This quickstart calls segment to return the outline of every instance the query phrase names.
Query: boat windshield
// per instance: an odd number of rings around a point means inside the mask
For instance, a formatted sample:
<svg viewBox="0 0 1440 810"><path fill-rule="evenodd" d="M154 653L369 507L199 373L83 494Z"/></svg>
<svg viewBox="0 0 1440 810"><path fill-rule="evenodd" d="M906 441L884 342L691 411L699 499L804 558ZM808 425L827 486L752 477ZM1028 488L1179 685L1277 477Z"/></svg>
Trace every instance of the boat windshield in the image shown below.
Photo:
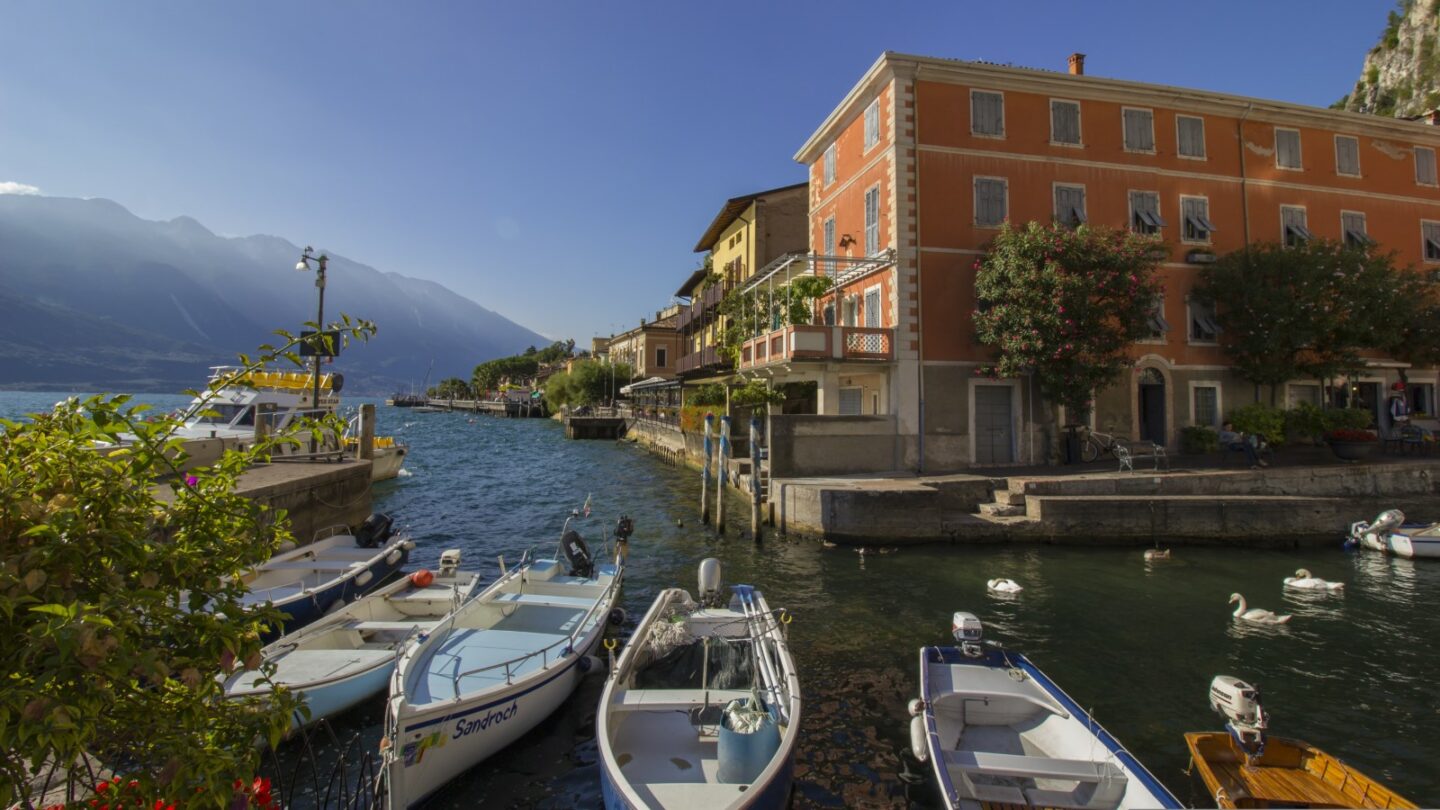
<svg viewBox="0 0 1440 810"><path fill-rule="evenodd" d="M230 425L239 416L239 421L235 424L243 426L253 426L253 410L250 406L224 403L210 403L210 404L193 406L186 416L186 422L201 424Z"/></svg>

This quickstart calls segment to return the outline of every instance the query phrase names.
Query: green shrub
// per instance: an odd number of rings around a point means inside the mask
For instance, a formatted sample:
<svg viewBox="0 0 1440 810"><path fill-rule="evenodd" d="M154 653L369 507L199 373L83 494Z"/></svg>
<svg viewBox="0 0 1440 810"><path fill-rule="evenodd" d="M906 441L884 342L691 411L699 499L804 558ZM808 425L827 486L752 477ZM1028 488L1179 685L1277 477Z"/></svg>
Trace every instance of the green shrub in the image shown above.
<svg viewBox="0 0 1440 810"><path fill-rule="evenodd" d="M726 401L726 395L725 386L720 383L705 383L687 391L684 398L687 405L706 406L723 406Z"/></svg>
<svg viewBox="0 0 1440 810"><path fill-rule="evenodd" d="M1353 430L1369 428L1374 421L1374 414L1366 408L1347 408L1345 409L1333 409L1324 411L1324 428L1326 432L1337 430L1349 429Z"/></svg>
<svg viewBox="0 0 1440 810"><path fill-rule="evenodd" d="M1208 426L1188 426L1181 429L1181 437L1182 453L1194 455L1210 453L1218 448L1218 433L1212 428Z"/></svg>
<svg viewBox="0 0 1440 810"><path fill-rule="evenodd" d="M1326 412L1312 404L1303 402L1284 412L1284 430L1286 437L1295 440L1302 440L1317 441L1327 430Z"/></svg>
<svg viewBox="0 0 1440 810"><path fill-rule="evenodd" d="M1232 422L1236 431L1261 436L1272 445L1283 442L1285 434L1285 415L1281 409L1264 403L1254 403L1237 409L1231 412L1227 421Z"/></svg>

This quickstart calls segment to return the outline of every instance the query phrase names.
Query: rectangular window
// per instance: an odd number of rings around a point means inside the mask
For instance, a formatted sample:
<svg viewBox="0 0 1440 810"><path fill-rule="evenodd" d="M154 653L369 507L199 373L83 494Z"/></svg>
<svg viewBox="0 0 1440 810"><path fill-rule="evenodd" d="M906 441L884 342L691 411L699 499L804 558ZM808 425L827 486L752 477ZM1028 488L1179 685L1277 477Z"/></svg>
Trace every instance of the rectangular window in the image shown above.
<svg viewBox="0 0 1440 810"><path fill-rule="evenodd" d="M822 312L822 317L824 325L829 326L834 326L836 322L835 304L833 300L825 302Z"/></svg>
<svg viewBox="0 0 1440 810"><path fill-rule="evenodd" d="M1434 401L1434 384L1422 383L1411 383L1406 390L1412 417L1418 417L1422 415L1431 416L1436 415L1433 409Z"/></svg>
<svg viewBox="0 0 1440 810"><path fill-rule="evenodd" d="M1124 135L1124 147L1126 151L1153 153L1155 150L1153 120L1153 112L1148 109L1124 108L1122 112Z"/></svg>
<svg viewBox="0 0 1440 810"><path fill-rule="evenodd" d="M1436 158L1434 149L1423 147L1414 147L1414 153L1417 184L1433 186L1437 184Z"/></svg>
<svg viewBox="0 0 1440 810"><path fill-rule="evenodd" d="M659 368L663 368L667 366L668 356L667 348L663 347L656 347L656 366Z"/></svg>
<svg viewBox="0 0 1440 810"><path fill-rule="evenodd" d="M1219 392L1217 386L1197 385L1193 388L1194 398L1192 417L1194 424L1198 426L1220 427L1219 416Z"/></svg>
<svg viewBox="0 0 1440 810"><path fill-rule="evenodd" d="M836 144L832 143L824 152L823 163L823 185L827 187L836 181Z"/></svg>
<svg viewBox="0 0 1440 810"><path fill-rule="evenodd" d="M1428 221L1422 221L1422 237L1423 241L1422 250L1425 261L1430 262L1440 262L1440 222Z"/></svg>
<svg viewBox="0 0 1440 810"><path fill-rule="evenodd" d="M1206 152L1204 138L1204 119L1200 117L1177 115L1177 152L1182 157L1197 159L1206 159Z"/></svg>
<svg viewBox="0 0 1440 810"><path fill-rule="evenodd" d="M1077 146L1081 145L1080 115L1080 106L1078 102L1051 99L1050 103L1051 109L1051 142L1055 144L1072 145Z"/></svg>
<svg viewBox="0 0 1440 810"><path fill-rule="evenodd" d="M1004 137L1004 111L1003 94L994 92L971 90L971 132L975 135L994 137Z"/></svg>
<svg viewBox="0 0 1440 810"><path fill-rule="evenodd" d="M1129 195L1130 209L1131 213L1130 220L1132 230L1137 233L1150 235L1157 234L1167 223L1160 217L1158 192L1132 191Z"/></svg>
<svg viewBox="0 0 1440 810"><path fill-rule="evenodd" d="M1288 388L1288 405L1292 408L1303 403L1317 407L1321 406L1321 387L1317 384L1303 384L1289 383Z"/></svg>
<svg viewBox="0 0 1440 810"><path fill-rule="evenodd" d="M853 326L857 326L857 304L858 298L854 295L849 295L844 298L842 304L842 326Z"/></svg>
<svg viewBox="0 0 1440 810"><path fill-rule="evenodd" d="M1368 236L1366 216L1363 212L1341 211L1342 238L1346 246L1360 248L1368 247L1372 242Z"/></svg>
<svg viewBox="0 0 1440 810"><path fill-rule="evenodd" d="M836 227L835 218L832 216L825 220L823 226L823 247L824 255L829 256L834 256L836 248L835 245ZM834 272L836 263L832 260L824 262L824 269L828 272Z"/></svg>
<svg viewBox="0 0 1440 810"><path fill-rule="evenodd" d="M1360 176L1359 151L1359 142L1357 138L1349 136L1335 135L1336 163L1336 174L1356 177Z"/></svg>
<svg viewBox="0 0 1440 810"><path fill-rule="evenodd" d="M861 415L863 396L863 389L859 387L840 387L839 392L839 415L843 416L852 415Z"/></svg>
<svg viewBox="0 0 1440 810"><path fill-rule="evenodd" d="M880 249L879 224L879 187L878 185L866 191L864 199L865 221L865 250L867 256L872 256L878 253Z"/></svg>
<svg viewBox="0 0 1440 810"><path fill-rule="evenodd" d="M879 99L877 97L865 110L865 137L864 141L865 149L869 149L878 143L880 139L880 126Z"/></svg>
<svg viewBox="0 0 1440 810"><path fill-rule="evenodd" d="M1214 305L1191 299L1188 304L1189 314L1189 339L1193 342L1215 342L1221 330L1216 321Z"/></svg>
<svg viewBox="0 0 1440 810"><path fill-rule="evenodd" d="M1208 218L1208 199L1203 197L1181 197L1182 233L1182 242L1209 243L1215 228Z"/></svg>
<svg viewBox="0 0 1440 810"><path fill-rule="evenodd" d="M979 227L999 227L1007 218L1007 180L1000 178L976 177L974 183L975 225Z"/></svg>
<svg viewBox="0 0 1440 810"><path fill-rule="evenodd" d="M879 286L866 291L864 297L863 314L864 326L876 328L881 327L881 292Z"/></svg>
<svg viewBox="0 0 1440 810"><path fill-rule="evenodd" d="M1055 221L1071 228L1077 227L1087 221L1085 207L1085 187L1081 185L1069 185L1055 184L1054 189L1054 215Z"/></svg>
<svg viewBox="0 0 1440 810"><path fill-rule="evenodd" d="M1285 245L1292 247L1311 241L1313 237L1308 230L1306 220L1306 208L1298 206L1281 206L1280 210L1282 230L1282 240Z"/></svg>
<svg viewBox="0 0 1440 810"><path fill-rule="evenodd" d="M1276 154L1276 164L1278 168L1298 170L1302 169L1302 163L1300 134L1298 130L1275 127L1274 133Z"/></svg>
<svg viewBox="0 0 1440 810"><path fill-rule="evenodd" d="M1163 341L1170 328L1168 321L1164 316L1164 298L1162 294L1154 299L1148 317L1149 339Z"/></svg>

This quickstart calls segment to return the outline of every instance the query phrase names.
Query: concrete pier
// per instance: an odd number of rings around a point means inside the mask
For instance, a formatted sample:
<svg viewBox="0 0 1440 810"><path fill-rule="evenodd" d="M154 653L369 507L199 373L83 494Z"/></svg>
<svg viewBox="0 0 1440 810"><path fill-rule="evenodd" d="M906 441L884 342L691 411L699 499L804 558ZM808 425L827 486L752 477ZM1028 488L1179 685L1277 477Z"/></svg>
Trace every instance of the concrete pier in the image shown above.
<svg viewBox="0 0 1440 810"><path fill-rule="evenodd" d="M453 410L467 411L508 418L542 418L546 416L544 403L533 401L524 402L476 400L451 400L431 399L425 403L432 407Z"/></svg>
<svg viewBox="0 0 1440 810"><path fill-rule="evenodd" d="M572 439L608 439L612 440L620 438L625 433L625 420L617 416L581 416L565 415L564 422L566 437Z"/></svg>
<svg viewBox="0 0 1440 810"><path fill-rule="evenodd" d="M236 492L273 510L286 509L296 543L308 543L317 531L338 524L357 526L372 512L370 460L348 460L340 462L276 462L251 468L239 477ZM172 495L168 485L156 488L157 499L168 500Z"/></svg>

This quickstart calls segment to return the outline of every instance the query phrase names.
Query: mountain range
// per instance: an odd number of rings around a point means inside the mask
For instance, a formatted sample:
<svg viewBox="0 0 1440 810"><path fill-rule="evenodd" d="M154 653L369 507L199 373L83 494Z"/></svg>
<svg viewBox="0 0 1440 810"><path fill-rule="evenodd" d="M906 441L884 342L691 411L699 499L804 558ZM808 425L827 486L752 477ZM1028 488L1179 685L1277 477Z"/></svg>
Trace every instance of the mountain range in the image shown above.
<svg viewBox="0 0 1440 810"><path fill-rule="evenodd" d="M188 216L166 221L144 220L111 200L0 194L0 388L177 392L202 385L209 365L234 362L237 354L275 340L274 329L296 332L316 315L314 275L294 271L302 248L276 236L221 237ZM436 283L385 272L329 252L325 306L327 322L342 313L376 322L378 332L366 343L352 343L330 367L345 374L347 392L381 394L454 375L468 379L475 364L551 341Z"/></svg>

